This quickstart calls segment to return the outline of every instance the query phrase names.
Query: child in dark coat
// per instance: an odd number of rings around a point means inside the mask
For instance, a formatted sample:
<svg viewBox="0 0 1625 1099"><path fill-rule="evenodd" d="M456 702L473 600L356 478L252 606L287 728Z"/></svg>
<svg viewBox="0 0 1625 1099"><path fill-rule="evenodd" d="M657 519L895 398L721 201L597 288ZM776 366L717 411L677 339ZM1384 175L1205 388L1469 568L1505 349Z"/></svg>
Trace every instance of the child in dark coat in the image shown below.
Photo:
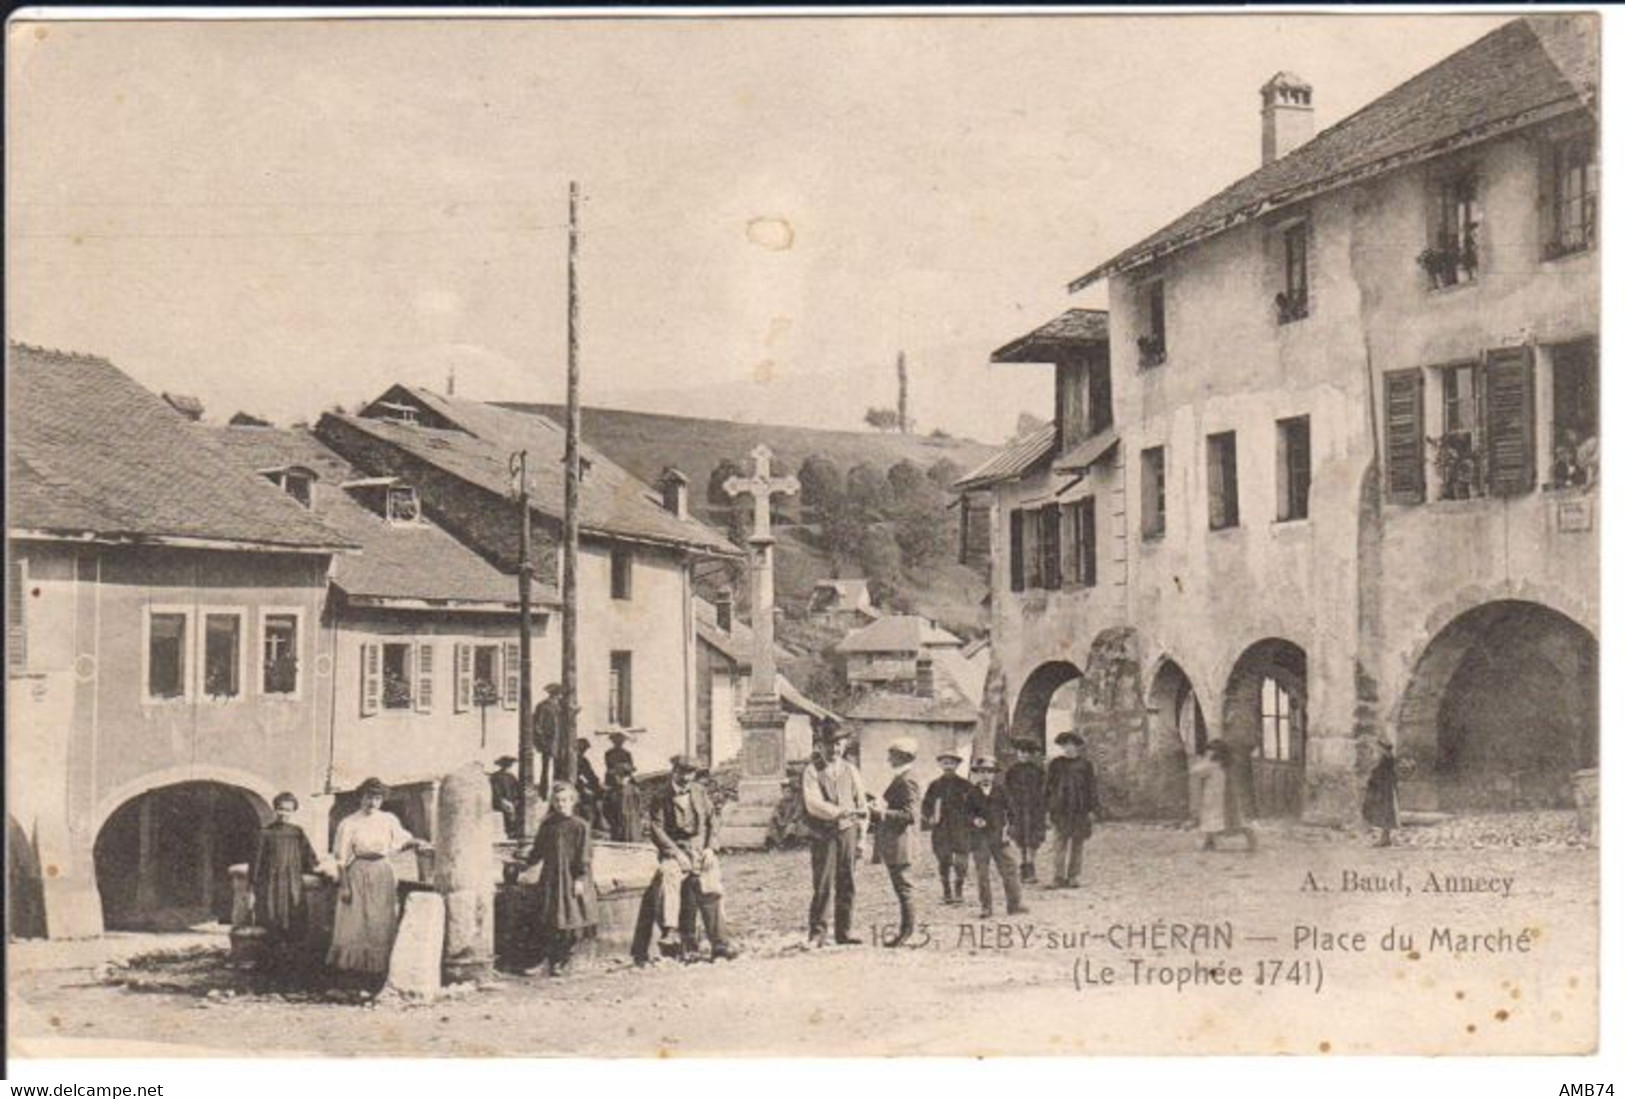
<svg viewBox="0 0 1625 1099"><path fill-rule="evenodd" d="M971 848L967 806L972 784L957 772L963 757L952 751L945 751L937 757L943 772L926 787L921 808L924 827L930 831L933 853L936 858L943 891L943 899L946 904L962 904Z"/></svg>
<svg viewBox="0 0 1625 1099"><path fill-rule="evenodd" d="M984 757L976 761L972 769L972 780L968 802L970 846L975 865L982 919L993 916L993 900L989 869L990 861L997 867L1004 889L1007 914L1018 915L1027 912L1022 899L1022 888L1017 866L1011 855L1006 836L1010 815L1010 806L1006 789L996 782L997 767L993 759Z"/></svg>
<svg viewBox="0 0 1625 1099"><path fill-rule="evenodd" d="M1004 774L1002 783L1009 803L1010 819L1009 831L1011 840L1019 853L1021 880L1026 883L1037 883L1036 856L1046 837L1046 811L1045 774L1041 763L1043 752L1041 744L1029 739L1020 739L1013 743L1019 758Z"/></svg>
<svg viewBox="0 0 1625 1099"><path fill-rule="evenodd" d="M249 865L249 880L252 892L254 924L265 931L271 963L283 968L298 965L308 927L308 911L303 882L304 875L316 871L317 859L306 832L291 820L298 809L298 799L290 792L282 792L273 801L275 819L257 834Z"/></svg>
<svg viewBox="0 0 1625 1099"><path fill-rule="evenodd" d="M541 864L539 907L536 926L547 972L559 976L568 970L576 944L594 933L596 922L596 895L593 881L590 825L575 813L577 794L573 785L556 781L552 788L549 812L538 831L526 865Z"/></svg>

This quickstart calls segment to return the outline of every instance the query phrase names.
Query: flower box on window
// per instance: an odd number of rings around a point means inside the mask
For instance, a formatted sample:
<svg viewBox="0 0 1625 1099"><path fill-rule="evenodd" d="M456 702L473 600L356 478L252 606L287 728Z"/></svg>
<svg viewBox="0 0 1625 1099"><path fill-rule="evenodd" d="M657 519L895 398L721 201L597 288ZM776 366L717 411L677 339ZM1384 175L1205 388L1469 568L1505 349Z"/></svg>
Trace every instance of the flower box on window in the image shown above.
<svg viewBox="0 0 1625 1099"><path fill-rule="evenodd" d="M1441 498L1447 500L1464 500L1483 495L1482 479L1483 455L1480 449L1474 446L1472 436L1465 432L1449 432L1436 438L1428 438L1427 443L1433 451L1435 469L1441 485Z"/></svg>
<svg viewBox="0 0 1625 1099"><path fill-rule="evenodd" d="M1284 325L1306 318L1309 314L1308 294L1302 291L1290 294L1284 291L1276 294L1275 305L1277 312L1278 324Z"/></svg>
<svg viewBox="0 0 1625 1099"><path fill-rule="evenodd" d="M1140 336L1137 341L1140 354L1140 361L1142 366L1153 366L1160 365L1165 361L1166 355L1165 341L1161 336L1153 335Z"/></svg>

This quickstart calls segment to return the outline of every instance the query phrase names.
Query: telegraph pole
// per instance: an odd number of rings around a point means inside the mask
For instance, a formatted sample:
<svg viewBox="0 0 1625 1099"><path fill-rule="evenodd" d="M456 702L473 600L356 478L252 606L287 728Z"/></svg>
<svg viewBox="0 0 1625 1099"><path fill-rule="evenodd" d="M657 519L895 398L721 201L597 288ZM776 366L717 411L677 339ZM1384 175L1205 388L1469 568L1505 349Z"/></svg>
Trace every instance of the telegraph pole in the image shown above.
<svg viewBox="0 0 1625 1099"><path fill-rule="evenodd" d="M531 525L527 452L521 449L511 460L511 468L516 471L520 517L519 565L518 572L520 620L519 647L520 671L519 678L518 721L519 799L517 811L521 836L528 834L531 804L534 793L531 723L532 719L531 650L531 601L533 566L531 562Z"/></svg>
<svg viewBox="0 0 1625 1099"><path fill-rule="evenodd" d="M567 262L567 406L565 452L564 530L562 560L562 706L556 780L574 784L576 769L575 741L578 735L577 650L578 614L577 563L579 544L580 419L579 370L579 304L577 278L579 184L572 181L569 188L569 220Z"/></svg>

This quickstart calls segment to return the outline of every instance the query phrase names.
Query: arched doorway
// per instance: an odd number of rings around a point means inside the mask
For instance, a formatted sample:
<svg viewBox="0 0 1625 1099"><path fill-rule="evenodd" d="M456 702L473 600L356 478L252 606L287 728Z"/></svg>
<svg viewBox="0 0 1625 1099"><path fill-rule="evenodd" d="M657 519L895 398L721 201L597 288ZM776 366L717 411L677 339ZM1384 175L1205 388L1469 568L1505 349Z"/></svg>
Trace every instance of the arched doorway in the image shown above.
<svg viewBox="0 0 1625 1099"><path fill-rule="evenodd" d="M1009 740L1029 739L1039 742L1048 754L1055 735L1072 727L1076 703L1076 692L1083 673L1077 666L1067 661L1052 661L1040 665L1029 675L1018 696L1009 731ZM1001 744L1001 755L1010 748Z"/></svg>
<svg viewBox="0 0 1625 1099"><path fill-rule="evenodd" d="M1482 605L1457 616L1432 639L1415 666L1398 710L1395 747L1411 776L1400 786L1407 803L1446 811L1507 810L1572 806L1573 771L1597 766L1597 644L1591 632L1567 616L1541 604L1506 599Z"/></svg>
<svg viewBox="0 0 1625 1099"><path fill-rule="evenodd" d="M1148 698L1152 717L1154 734L1159 741L1179 742L1187 759L1203 751L1208 741L1206 720L1191 680L1181 667L1173 660L1164 660L1153 679Z"/></svg>
<svg viewBox="0 0 1625 1099"><path fill-rule="evenodd" d="M93 848L95 869L106 929L179 930L202 922L230 920L232 902L229 866L248 860L257 829L272 815L262 799L245 789L217 782L188 781L153 789L130 799L113 812L102 825Z"/></svg>
<svg viewBox="0 0 1625 1099"><path fill-rule="evenodd" d="M1297 817L1302 810L1309 706L1306 653L1298 644L1274 637L1252 644L1239 657L1229 677L1224 698L1223 738L1241 756L1251 759L1251 766L1237 766L1232 773L1244 783L1243 800L1252 814L1263 817Z"/></svg>

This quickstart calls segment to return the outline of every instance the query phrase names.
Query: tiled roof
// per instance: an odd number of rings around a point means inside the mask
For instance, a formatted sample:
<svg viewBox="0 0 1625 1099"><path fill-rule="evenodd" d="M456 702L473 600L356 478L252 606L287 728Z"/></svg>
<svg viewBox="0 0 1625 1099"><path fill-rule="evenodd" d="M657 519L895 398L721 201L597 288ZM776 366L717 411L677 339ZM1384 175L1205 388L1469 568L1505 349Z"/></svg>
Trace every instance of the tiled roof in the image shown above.
<svg viewBox="0 0 1625 1099"><path fill-rule="evenodd" d="M948 645L957 648L961 643L958 638L918 615L889 615L848 633L836 646L836 651L843 653L886 652L917 652L923 645Z"/></svg>
<svg viewBox="0 0 1625 1099"><path fill-rule="evenodd" d="M439 428L360 416L325 414L322 421L336 420L367 433L472 484L506 496L511 489L510 454L521 449L528 451L533 508L547 516L562 518L564 430L548 419L478 402L446 397L426 389L396 386L383 399L408 398L457 428ZM676 545L726 556L740 556L743 552L719 532L697 520L680 518L665 509L652 489L585 444L580 450L588 467L581 481L581 526L584 533L624 537Z"/></svg>
<svg viewBox="0 0 1625 1099"><path fill-rule="evenodd" d="M1267 211L1342 184L1447 150L1456 144L1593 104L1598 80L1597 15L1592 13L1550 13L1522 17L1501 27L1397 87L1287 155L1256 170L1176 220L1069 284L1072 291L1257 217Z"/></svg>
<svg viewBox="0 0 1625 1099"><path fill-rule="evenodd" d="M1109 314L1104 310L1073 308L1029 333L1016 339L995 351L991 358L994 363L1054 363L1070 350L1095 344L1105 346L1109 339Z"/></svg>
<svg viewBox="0 0 1625 1099"><path fill-rule="evenodd" d="M356 600L419 601L440 605L475 604L518 608L517 579L493 566L442 528L430 522L391 523L340 486L364 475L306 430L228 425L210 430L245 471L254 472L298 466L312 470L318 478L310 509L321 521L361 548L360 554L343 557L336 564L333 583L348 596ZM557 603L556 591L537 583L532 594L538 604Z"/></svg>
<svg viewBox="0 0 1625 1099"><path fill-rule="evenodd" d="M188 419L103 358L11 344L9 360L9 529L81 537L137 541L170 539L241 548L266 548L319 552L350 547L348 540L328 528L266 480L244 471L213 439L210 429Z"/></svg>
<svg viewBox="0 0 1625 1099"><path fill-rule="evenodd" d="M705 601L696 599L696 611L694 625L697 637L725 656L741 670L748 670L753 665L755 634L748 625L736 619L729 631L722 630L713 619L700 612L699 608ZM775 642L775 653L778 660L787 662L792 659L791 654Z"/></svg>
<svg viewBox="0 0 1625 1099"><path fill-rule="evenodd" d="M1055 446L1056 436L1053 423L1023 436L955 483L955 487L961 490L984 488L1000 482L1023 476L1034 466L1051 454Z"/></svg>

